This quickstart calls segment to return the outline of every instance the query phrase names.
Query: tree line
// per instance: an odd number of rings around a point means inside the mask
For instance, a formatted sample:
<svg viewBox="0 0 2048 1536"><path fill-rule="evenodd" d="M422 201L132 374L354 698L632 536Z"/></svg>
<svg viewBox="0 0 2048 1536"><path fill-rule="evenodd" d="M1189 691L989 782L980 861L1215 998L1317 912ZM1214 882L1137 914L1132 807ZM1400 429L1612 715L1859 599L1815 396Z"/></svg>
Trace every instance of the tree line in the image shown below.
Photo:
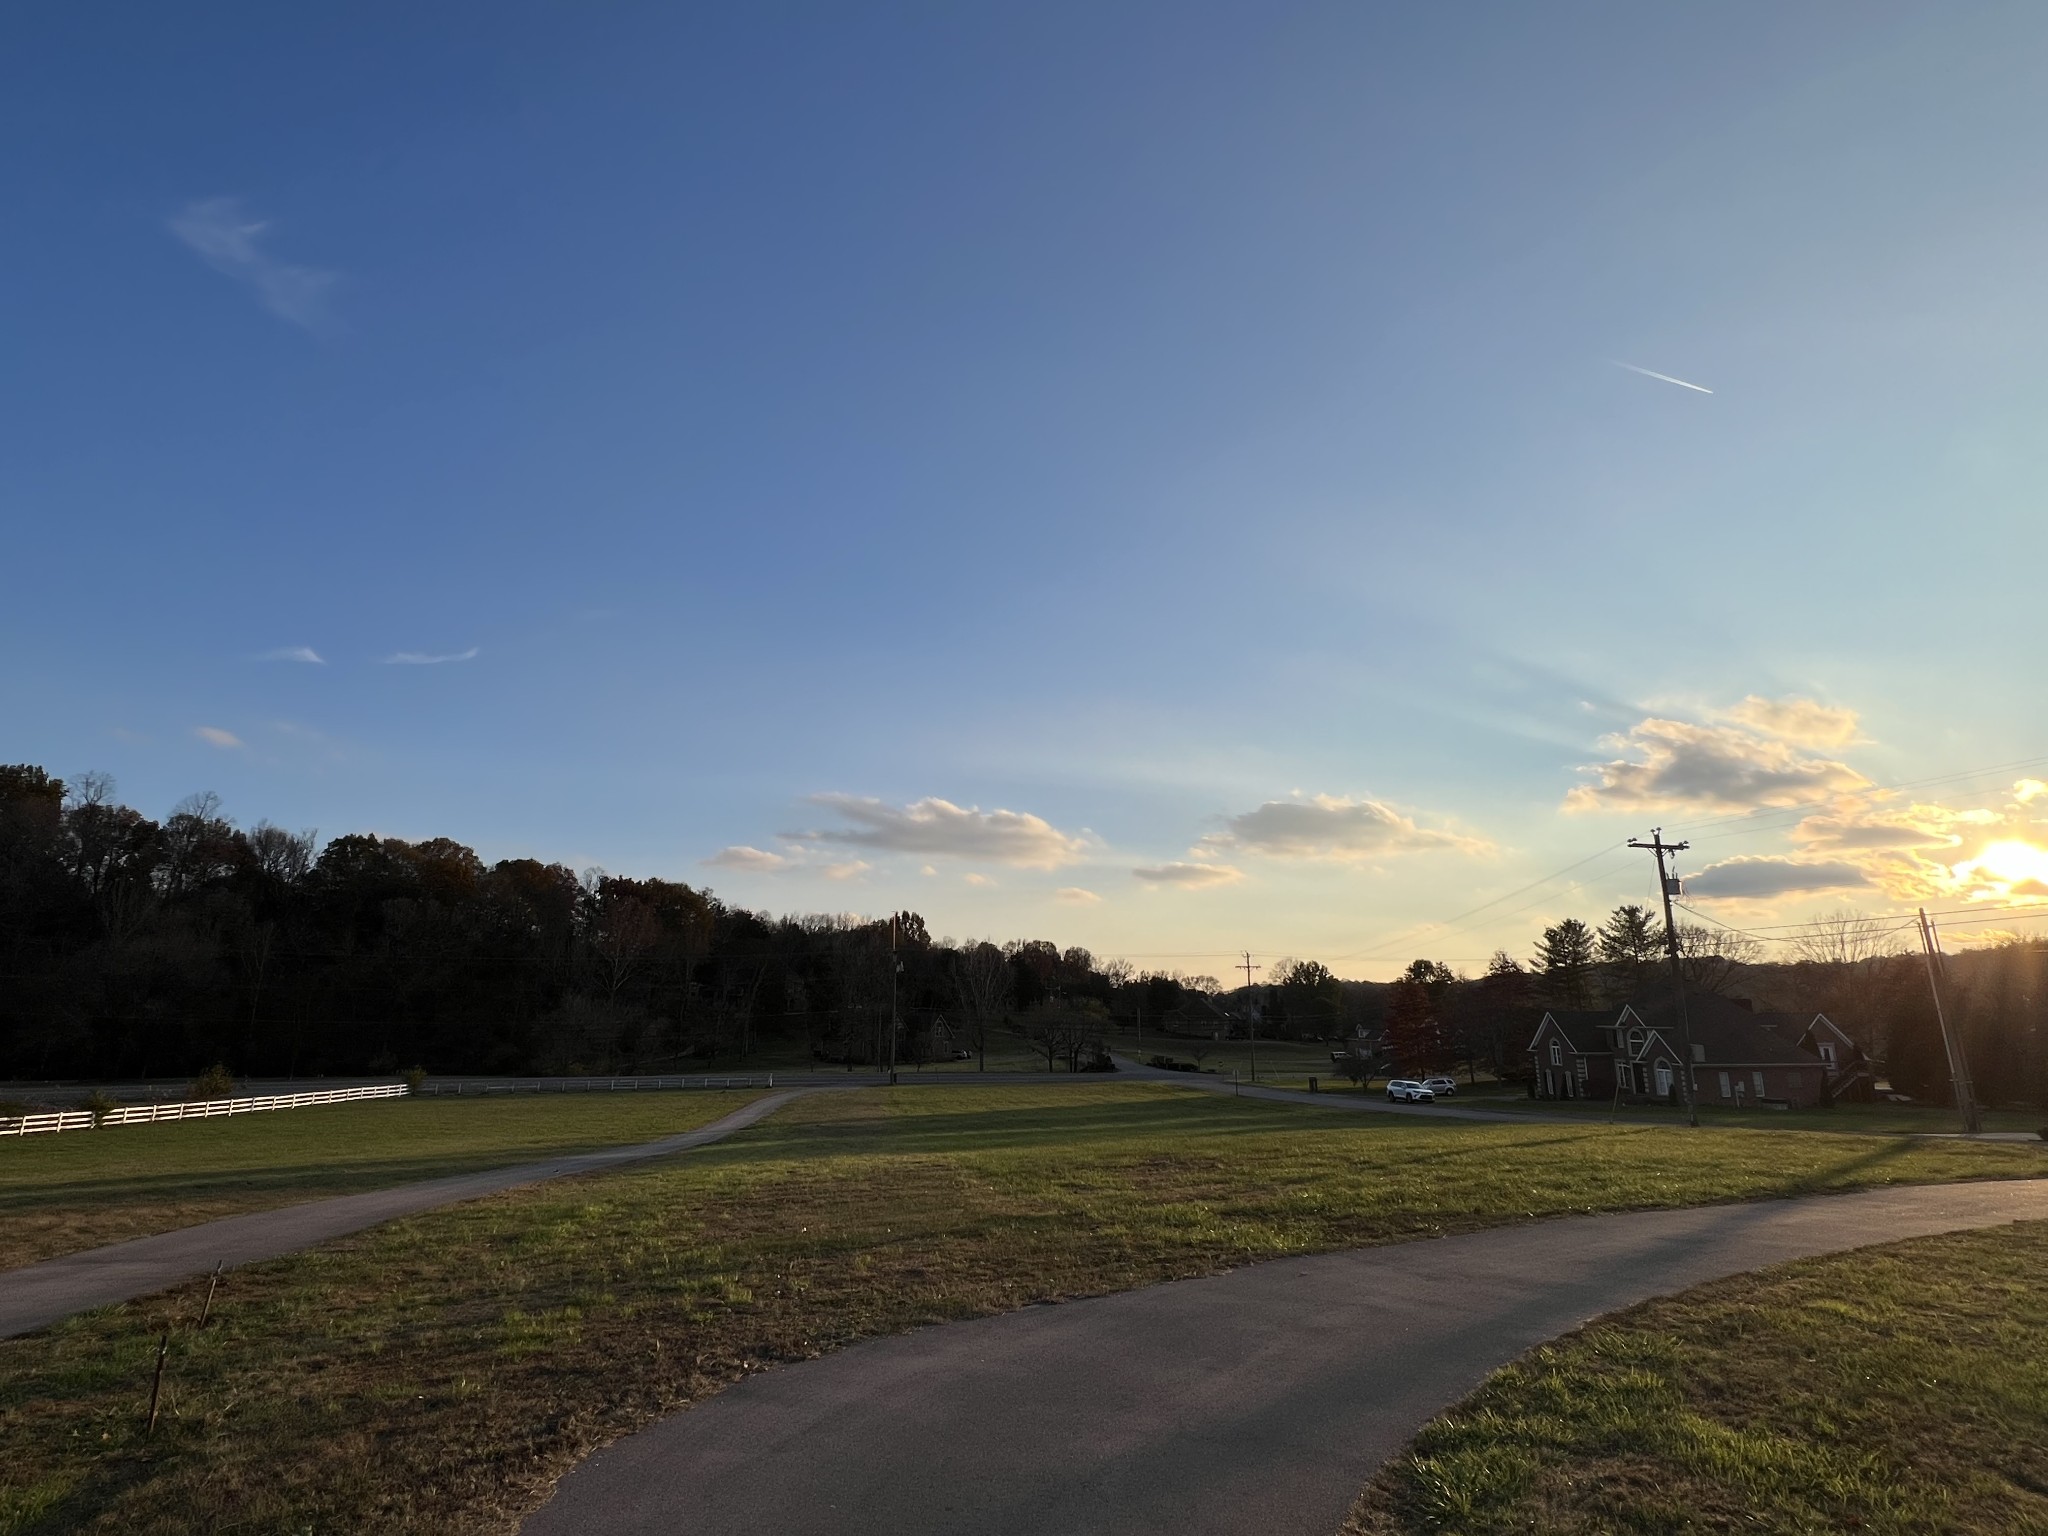
<svg viewBox="0 0 2048 1536"><path fill-rule="evenodd" d="M1526 963L1499 952L1478 977L1418 959L1391 985L1342 980L1316 960L1278 961L1260 985L1225 989L1213 977L1145 970L1045 940L953 941L932 935L920 914L772 916L727 905L706 889L525 859L486 862L450 838L419 841L235 825L212 794L192 796L159 822L118 801L111 779L91 773L68 785L37 766L0 766L0 1078L167 1077L223 1062L240 1074L294 1076L396 1071L539 1073L680 1071L708 1061L743 1064L770 1050L852 1065L914 1064L939 1055L985 1056L992 1030L1022 1037L1052 1068L1101 1064L1111 1030L1131 1031L1197 1057L1219 1037L1367 1041L1406 1071L1460 1069L1516 1076L1543 1007L1605 1007L1666 989L1661 922L1643 907L1620 906L1596 927L1569 918L1547 927ZM1884 924L1846 917L1815 925L1788 961L1766 962L1756 941L1701 924L1678 930L1687 986L1775 1007L1824 1009L1869 1048L1903 1090L1933 1099L1945 1092L1946 1066L1920 963ZM2018 943L1957 958L1949 1001L1984 1096L1993 1101L2048 1102L2048 950Z"/></svg>
<svg viewBox="0 0 2048 1536"><path fill-rule="evenodd" d="M1419 958L1392 984L1384 1004L1383 1054L1403 1071L1486 1070L1505 1077L1522 1074L1532 1025L1545 1009L1607 1009L1631 1002L1658 1004L1673 993L1663 921L1644 906L1622 904L1596 926L1568 917L1545 928L1527 963L1498 950L1479 977L1465 977L1440 962ZM1688 994L1710 994L1747 1002L1759 1011L1824 1012L1860 1043L1895 1090L1935 1103L1950 1096L1949 1068L1924 958L1898 922L1841 912L1816 920L1782 939L1775 955L1754 935L1699 922L1676 925L1679 971ZM1941 966L1945 1010L1985 1103L2048 1107L2048 940L2015 938L1950 956Z"/></svg>

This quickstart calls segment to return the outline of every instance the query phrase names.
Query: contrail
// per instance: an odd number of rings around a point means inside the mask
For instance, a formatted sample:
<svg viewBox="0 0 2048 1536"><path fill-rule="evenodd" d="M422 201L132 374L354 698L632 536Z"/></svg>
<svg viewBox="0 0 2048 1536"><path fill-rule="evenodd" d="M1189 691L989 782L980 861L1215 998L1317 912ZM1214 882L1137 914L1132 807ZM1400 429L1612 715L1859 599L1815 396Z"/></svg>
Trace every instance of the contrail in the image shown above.
<svg viewBox="0 0 2048 1536"><path fill-rule="evenodd" d="M1611 360L1617 366L1644 376L1710 395L1714 393L1712 389L1668 375L1617 360Z"/></svg>

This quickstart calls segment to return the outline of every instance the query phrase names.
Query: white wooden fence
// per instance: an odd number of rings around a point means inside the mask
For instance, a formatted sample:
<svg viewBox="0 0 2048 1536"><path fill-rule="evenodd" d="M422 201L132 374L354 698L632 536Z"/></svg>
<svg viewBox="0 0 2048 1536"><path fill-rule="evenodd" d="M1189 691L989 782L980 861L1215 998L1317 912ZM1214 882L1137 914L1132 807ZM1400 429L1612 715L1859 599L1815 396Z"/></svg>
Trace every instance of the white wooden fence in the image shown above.
<svg viewBox="0 0 2048 1536"><path fill-rule="evenodd" d="M86 1110L52 1112L0 1120L0 1137L84 1129L105 1126L201 1118L404 1096L408 1090L402 1083L296 1093L185 1102L169 1102L126 1106L110 1110L97 1119Z"/></svg>
<svg viewBox="0 0 2048 1536"><path fill-rule="evenodd" d="M479 1096L524 1093L610 1092L652 1090L774 1087L773 1073L758 1076L592 1077L469 1081L455 1080L425 1083L420 1092L425 1096Z"/></svg>

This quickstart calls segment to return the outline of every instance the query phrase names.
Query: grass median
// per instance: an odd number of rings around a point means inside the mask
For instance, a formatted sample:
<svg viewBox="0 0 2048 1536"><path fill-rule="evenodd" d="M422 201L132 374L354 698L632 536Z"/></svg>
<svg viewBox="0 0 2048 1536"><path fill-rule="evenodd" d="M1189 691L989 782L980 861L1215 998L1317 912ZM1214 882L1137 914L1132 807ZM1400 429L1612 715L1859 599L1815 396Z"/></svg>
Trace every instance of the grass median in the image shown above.
<svg viewBox="0 0 2048 1536"><path fill-rule="evenodd" d="M249 1211L599 1148L652 1140L707 1124L760 1094L695 1090L687 1092L368 1101L211 1119L129 1125L0 1140L0 1271L54 1256Z"/></svg>
<svg viewBox="0 0 2048 1536"><path fill-rule="evenodd" d="M1530 1354L1432 1426L1366 1490L1345 1529L1349 1536L1643 1533L1703 1531L2038 1533L2048 1529L2048 1222L1936 1237L1782 1266L1642 1305Z"/></svg>
<svg viewBox="0 0 2048 1536"><path fill-rule="evenodd" d="M1250 1261L1568 1213L1849 1189L1894 1182L2037 1175L2048 1165L2029 1148L1617 1127L1499 1126L1351 1117L1148 1084L1040 1086L815 1094L733 1140L677 1160L540 1186L417 1217L229 1276L207 1331L191 1331L203 1283L0 1345L0 1530L478 1531L507 1529L588 1451L767 1365L809 1357L866 1336L1225 1269ZM158 1334L173 1328L164 1418L150 1442L140 1432Z"/></svg>

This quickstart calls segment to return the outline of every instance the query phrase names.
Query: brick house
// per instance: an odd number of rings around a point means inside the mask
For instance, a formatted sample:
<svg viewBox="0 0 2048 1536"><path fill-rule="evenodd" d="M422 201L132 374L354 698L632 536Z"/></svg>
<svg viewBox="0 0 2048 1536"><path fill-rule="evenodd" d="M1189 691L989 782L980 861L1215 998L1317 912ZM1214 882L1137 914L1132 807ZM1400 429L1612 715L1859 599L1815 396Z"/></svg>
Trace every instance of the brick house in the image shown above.
<svg viewBox="0 0 2048 1536"><path fill-rule="evenodd" d="M1823 1014L1762 1013L1723 998L1701 995L1687 997L1695 1097L1701 1105L1808 1107L1868 1093L1870 1063L1849 1036ZM1532 1091L1538 1098L1629 1102L1682 1101L1680 1036L1673 1004L1629 1003L1603 1010L1554 1010L1545 1013L1528 1047L1533 1073Z"/></svg>

